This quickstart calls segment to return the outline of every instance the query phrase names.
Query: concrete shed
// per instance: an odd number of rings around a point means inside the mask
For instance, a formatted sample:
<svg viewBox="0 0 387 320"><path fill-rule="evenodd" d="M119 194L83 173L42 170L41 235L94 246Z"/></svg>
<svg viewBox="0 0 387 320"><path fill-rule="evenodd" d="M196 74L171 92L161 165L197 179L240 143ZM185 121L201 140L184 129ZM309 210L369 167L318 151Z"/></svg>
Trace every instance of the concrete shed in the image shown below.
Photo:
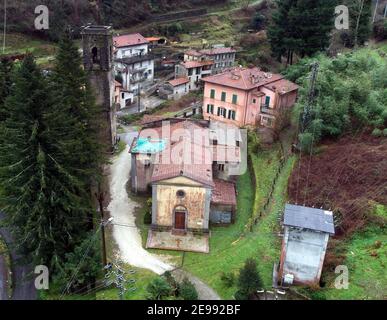
<svg viewBox="0 0 387 320"><path fill-rule="evenodd" d="M301 206L298 205L286 204L284 214L284 235L281 255L278 273L278 280L282 285L301 284L305 284L310 285L319 283L328 242L330 235L334 235L333 212L325 210Z"/></svg>

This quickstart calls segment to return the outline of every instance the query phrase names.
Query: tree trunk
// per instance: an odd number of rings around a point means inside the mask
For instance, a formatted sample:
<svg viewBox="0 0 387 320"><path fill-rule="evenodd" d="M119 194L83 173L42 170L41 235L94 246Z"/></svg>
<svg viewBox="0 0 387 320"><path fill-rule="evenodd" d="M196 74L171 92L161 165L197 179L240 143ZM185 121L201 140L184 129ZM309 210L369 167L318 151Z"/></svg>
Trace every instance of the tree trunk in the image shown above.
<svg viewBox="0 0 387 320"><path fill-rule="evenodd" d="M354 47L357 48L358 46L358 31L360 23L360 20L364 6L364 0L359 0L359 10L357 18L355 30Z"/></svg>

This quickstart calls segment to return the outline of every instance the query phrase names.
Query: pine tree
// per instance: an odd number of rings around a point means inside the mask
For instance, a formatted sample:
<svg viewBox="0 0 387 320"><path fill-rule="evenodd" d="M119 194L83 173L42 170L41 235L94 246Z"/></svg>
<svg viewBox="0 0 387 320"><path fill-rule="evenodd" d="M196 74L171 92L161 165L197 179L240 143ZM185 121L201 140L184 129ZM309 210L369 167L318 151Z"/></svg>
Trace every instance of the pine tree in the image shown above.
<svg viewBox="0 0 387 320"><path fill-rule="evenodd" d="M73 128L75 120L62 105L56 103L56 98L46 79L36 65L32 56L28 55L15 73L10 94L5 102L8 112L8 117L4 123L4 135L0 142L0 184L3 189L0 205L7 215L7 222L14 234L18 248L26 252L34 264L43 264L48 266L51 274L55 274L62 266L65 259L65 254L72 251L81 241L86 229L86 214L92 209L84 182L76 175L82 167L72 167L72 163L67 162L71 157L71 151L79 148L80 140L74 139Z"/></svg>
<svg viewBox="0 0 387 320"><path fill-rule="evenodd" d="M13 65L11 61L7 59L2 59L0 62L0 123L6 119L7 115L7 113L5 109L4 102L7 97L9 94L11 86L12 83L11 78L12 69Z"/></svg>
<svg viewBox="0 0 387 320"><path fill-rule="evenodd" d="M287 55L287 63L293 64L293 56L295 52L302 57L306 55L311 55L328 47L329 43L330 32L333 27L333 17L334 10L337 0L278 0L276 3L277 7L273 14L272 22L269 27L268 32L269 41L270 41L273 52L277 57L280 62L283 55Z"/></svg>
<svg viewBox="0 0 387 320"><path fill-rule="evenodd" d="M255 292L262 287L263 283L258 271L256 261L253 259L247 259L244 266L240 271L240 274L238 280L238 290L234 297L238 300L244 300L249 298Z"/></svg>
<svg viewBox="0 0 387 320"><path fill-rule="evenodd" d="M98 131L101 125L99 119L98 112L91 87L88 82L87 76L82 66L82 58L68 32L61 40L56 57L52 78L53 87L52 90L63 108L75 118L75 130L77 138L81 143L77 149L72 150L72 159L68 160L83 169L78 173L86 184L90 184L96 180L98 180L100 167L104 160L102 156L102 147L98 137Z"/></svg>

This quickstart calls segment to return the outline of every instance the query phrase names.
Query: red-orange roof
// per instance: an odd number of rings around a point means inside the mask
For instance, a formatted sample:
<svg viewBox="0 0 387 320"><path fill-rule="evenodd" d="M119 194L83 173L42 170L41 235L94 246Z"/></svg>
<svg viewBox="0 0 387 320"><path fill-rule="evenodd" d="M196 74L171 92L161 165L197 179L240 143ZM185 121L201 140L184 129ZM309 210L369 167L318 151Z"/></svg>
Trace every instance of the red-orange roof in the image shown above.
<svg viewBox="0 0 387 320"><path fill-rule="evenodd" d="M113 40L114 46L119 48L120 47L124 47L136 45L145 44L150 42L140 34L138 33L134 33L136 34L131 34L119 36L114 37Z"/></svg>
<svg viewBox="0 0 387 320"><path fill-rule="evenodd" d="M280 80L273 82L264 86L267 88L275 92L277 92L280 94L284 94L298 89L299 87L298 85L292 82L285 79L280 79Z"/></svg>
<svg viewBox="0 0 387 320"><path fill-rule="evenodd" d="M171 85L175 87L189 82L189 78L187 77L181 77L183 78L179 78L168 81Z"/></svg>
<svg viewBox="0 0 387 320"><path fill-rule="evenodd" d="M181 64L186 68L188 69L193 68L200 67L204 66L211 65L215 62L212 61L186 61Z"/></svg>
<svg viewBox="0 0 387 320"><path fill-rule="evenodd" d="M158 41L162 38L156 37L146 37L145 39L149 41L150 42L154 41Z"/></svg>
<svg viewBox="0 0 387 320"><path fill-rule="evenodd" d="M239 67L237 68L230 69L222 73L215 75L206 77L202 79L205 82L217 84L235 88L245 90L249 90L263 86L276 81L280 80L284 77L279 74L275 74L267 73L262 71L258 68L243 68Z"/></svg>
<svg viewBox="0 0 387 320"><path fill-rule="evenodd" d="M215 204L236 205L237 201L236 200L236 196L235 187L234 183L218 179L214 179L213 181L214 183L214 187L212 191L212 197L211 202Z"/></svg>

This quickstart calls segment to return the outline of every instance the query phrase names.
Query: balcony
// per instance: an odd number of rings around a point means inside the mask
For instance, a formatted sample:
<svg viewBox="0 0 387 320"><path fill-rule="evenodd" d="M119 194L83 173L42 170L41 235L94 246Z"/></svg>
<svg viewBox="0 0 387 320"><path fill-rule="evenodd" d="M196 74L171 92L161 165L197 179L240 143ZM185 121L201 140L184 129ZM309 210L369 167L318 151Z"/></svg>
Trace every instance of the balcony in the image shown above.
<svg viewBox="0 0 387 320"><path fill-rule="evenodd" d="M261 104L260 111L261 113L271 115L275 115L275 113L276 113L274 109L270 108L269 108L267 104L263 104L262 106Z"/></svg>
<svg viewBox="0 0 387 320"><path fill-rule="evenodd" d="M118 58L115 59L116 62L118 62L122 63L126 65L129 65L145 61L154 60L154 55L150 54L147 54L143 55L136 55L128 57Z"/></svg>

